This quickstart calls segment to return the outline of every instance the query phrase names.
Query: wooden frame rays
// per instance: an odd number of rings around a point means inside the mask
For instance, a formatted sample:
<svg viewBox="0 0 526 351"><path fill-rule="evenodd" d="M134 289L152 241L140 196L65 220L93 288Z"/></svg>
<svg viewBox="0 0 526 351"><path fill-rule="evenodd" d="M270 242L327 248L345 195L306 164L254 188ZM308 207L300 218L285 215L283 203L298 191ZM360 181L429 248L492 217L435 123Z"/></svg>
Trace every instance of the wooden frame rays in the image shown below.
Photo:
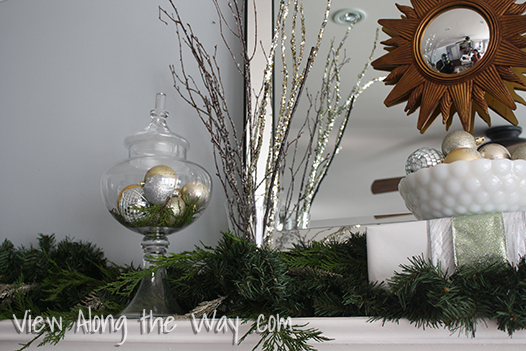
<svg viewBox="0 0 526 351"><path fill-rule="evenodd" d="M512 124L519 124L514 113L516 102L526 105L524 101L514 90L526 91L526 81L523 75L526 71L526 38L521 34L526 33L526 4L516 4L514 0L411 0L412 6L396 5L403 14L402 19L385 19L379 21L385 31L391 38L383 42L389 52L372 63L374 69L391 71L385 82L395 86L383 103L388 107L407 101L405 111L410 114L420 109L417 123L417 127L422 134L441 114L443 123L449 128L455 113L459 116L463 129L472 133L476 113L490 126L489 108ZM447 12L462 8L474 11L484 19L489 29L489 43L482 59L475 65L463 72L456 74L446 74L433 69L424 59L422 52L422 39L427 28L437 17Z"/></svg>

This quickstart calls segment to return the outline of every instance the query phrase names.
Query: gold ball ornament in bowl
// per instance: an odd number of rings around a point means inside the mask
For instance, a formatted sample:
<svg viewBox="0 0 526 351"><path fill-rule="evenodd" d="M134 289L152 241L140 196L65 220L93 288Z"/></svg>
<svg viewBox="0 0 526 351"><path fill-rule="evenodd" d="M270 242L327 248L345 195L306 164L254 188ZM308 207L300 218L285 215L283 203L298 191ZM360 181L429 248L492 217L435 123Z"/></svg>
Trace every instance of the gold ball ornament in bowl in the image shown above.
<svg viewBox="0 0 526 351"><path fill-rule="evenodd" d="M471 148L460 148L452 151L448 153L443 162L446 163L451 163L457 161L468 161L475 160L481 158L481 154L476 150Z"/></svg>
<svg viewBox="0 0 526 351"><path fill-rule="evenodd" d="M181 190L183 196L186 201L188 205L195 205L199 209L208 203L210 196L210 191L208 187L203 182L197 181L191 181L186 183Z"/></svg>
<svg viewBox="0 0 526 351"><path fill-rule="evenodd" d="M450 133L444 138L442 144L441 149L442 147L442 153L446 156L451 152L457 149L475 149L477 145L476 141L473 135L465 131L458 130Z"/></svg>
<svg viewBox="0 0 526 351"><path fill-rule="evenodd" d="M179 217L185 212L186 206L185 202L181 198L173 196L169 201L168 200L167 207L172 211L173 215L170 218L171 221L174 222L178 219L176 218Z"/></svg>
<svg viewBox="0 0 526 351"><path fill-rule="evenodd" d="M483 158L494 160L492 159L510 159L511 157L509 152L507 148L502 145L494 143L490 143L483 146L478 150Z"/></svg>
<svg viewBox="0 0 526 351"><path fill-rule="evenodd" d="M526 160L526 143L515 147L511 155L511 159L513 160L517 160L521 159L522 160Z"/></svg>

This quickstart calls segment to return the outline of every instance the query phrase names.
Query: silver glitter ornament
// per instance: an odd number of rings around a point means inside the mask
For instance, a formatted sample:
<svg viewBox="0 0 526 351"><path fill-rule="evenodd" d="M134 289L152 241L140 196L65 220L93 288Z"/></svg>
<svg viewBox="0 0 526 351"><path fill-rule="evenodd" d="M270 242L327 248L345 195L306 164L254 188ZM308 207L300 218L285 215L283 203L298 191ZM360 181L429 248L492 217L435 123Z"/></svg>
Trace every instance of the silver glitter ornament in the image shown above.
<svg viewBox="0 0 526 351"><path fill-rule="evenodd" d="M502 158L510 159L511 157L509 152L507 148L502 145L494 143L490 143L485 145L478 150L483 158L490 159L504 159Z"/></svg>
<svg viewBox="0 0 526 351"><path fill-rule="evenodd" d="M160 205L165 203L169 196L171 196L175 190L176 180L173 178L162 175L155 175L148 178L144 183L144 195L147 200L153 204Z"/></svg>
<svg viewBox="0 0 526 351"><path fill-rule="evenodd" d="M521 159L526 160L526 144L522 144L520 145L515 147L511 155L511 159L514 160Z"/></svg>
<svg viewBox="0 0 526 351"><path fill-rule="evenodd" d="M422 147L413 152L408 158L406 162L405 167L406 175L417 171L423 168L427 168L435 166L438 164L443 162L444 158L443 154L439 151L433 148L426 147Z"/></svg>
<svg viewBox="0 0 526 351"><path fill-rule="evenodd" d="M188 205L189 204L195 204L198 209L202 207L208 203L210 197L210 193L209 189L203 182L197 181L190 181L183 186L182 190L182 194Z"/></svg>
<svg viewBox="0 0 526 351"><path fill-rule="evenodd" d="M175 222L177 217L184 213L186 206L185 202L181 198L177 197L172 197L169 201L167 205L168 208L173 212L173 216L169 217L172 222Z"/></svg>
<svg viewBox="0 0 526 351"><path fill-rule="evenodd" d="M450 133L444 138L441 146L443 155L446 156L452 151L456 149L463 148L468 148L475 149L477 145L475 139L472 134L462 130L458 130Z"/></svg>
<svg viewBox="0 0 526 351"><path fill-rule="evenodd" d="M151 206L144 196L144 192L142 188L138 187L134 187L123 190L120 196L118 204L118 208L119 212L122 216L126 222L131 223L138 220L142 218L146 215L146 212L142 210L147 208Z"/></svg>

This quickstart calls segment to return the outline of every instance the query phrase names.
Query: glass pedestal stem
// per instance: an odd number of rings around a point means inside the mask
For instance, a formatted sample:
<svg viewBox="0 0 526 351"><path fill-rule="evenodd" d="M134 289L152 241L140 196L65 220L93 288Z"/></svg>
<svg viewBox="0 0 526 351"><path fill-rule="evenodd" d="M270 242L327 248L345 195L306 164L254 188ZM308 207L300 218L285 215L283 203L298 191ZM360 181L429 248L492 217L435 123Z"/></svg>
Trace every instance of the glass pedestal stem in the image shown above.
<svg viewBox="0 0 526 351"><path fill-rule="evenodd" d="M154 317L165 317L178 314L182 314L182 311L171 293L166 279L167 273L165 268L161 268L149 276L142 279L136 294L130 303L120 314L130 318L140 318L145 315L149 316L150 314ZM165 234L155 233L144 234L144 236L141 244L144 252L143 263L143 269L149 268L152 264L148 258L162 256L167 253L169 242Z"/></svg>

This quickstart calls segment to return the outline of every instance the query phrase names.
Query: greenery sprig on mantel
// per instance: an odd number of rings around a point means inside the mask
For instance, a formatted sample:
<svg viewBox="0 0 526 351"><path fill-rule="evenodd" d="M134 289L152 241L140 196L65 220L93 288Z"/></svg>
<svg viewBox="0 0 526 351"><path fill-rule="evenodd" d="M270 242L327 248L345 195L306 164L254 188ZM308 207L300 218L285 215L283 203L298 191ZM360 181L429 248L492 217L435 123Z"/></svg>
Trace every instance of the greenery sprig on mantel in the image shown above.
<svg viewBox="0 0 526 351"><path fill-rule="evenodd" d="M116 314L124 308L138 282L158 267L167 267L172 290L181 307L187 312L206 301L217 301L217 316L241 317L244 321L253 322L261 314L266 316L277 315L289 317L369 316L373 320L396 321L406 318L418 327L444 328L475 335L477 324L483 320L496 320L499 329L511 334L526 327L526 264L524 260L516 267L504 264L496 264L482 268L460 267L454 272L448 273L418 257L413 258L386 284L371 284L368 280L365 236L354 234L344 241L316 242L297 245L289 251L278 251L258 247L250 241L225 233L216 247L199 245L192 251L171 254L156 260L157 266L148 270L139 270L132 266L120 267L108 261L101 250L92 244L65 239L57 243L53 235L39 235L38 247L16 247L6 239L0 247L0 319L22 318L26 309L44 316L62 316L66 322L66 329L52 333L45 329L35 338L44 337L42 343L58 343L76 320L79 310L91 307L93 312L102 315ZM328 340L319 330L305 326L294 326L293 330L284 329L260 334L260 344L264 350L313 350L309 342Z"/></svg>

